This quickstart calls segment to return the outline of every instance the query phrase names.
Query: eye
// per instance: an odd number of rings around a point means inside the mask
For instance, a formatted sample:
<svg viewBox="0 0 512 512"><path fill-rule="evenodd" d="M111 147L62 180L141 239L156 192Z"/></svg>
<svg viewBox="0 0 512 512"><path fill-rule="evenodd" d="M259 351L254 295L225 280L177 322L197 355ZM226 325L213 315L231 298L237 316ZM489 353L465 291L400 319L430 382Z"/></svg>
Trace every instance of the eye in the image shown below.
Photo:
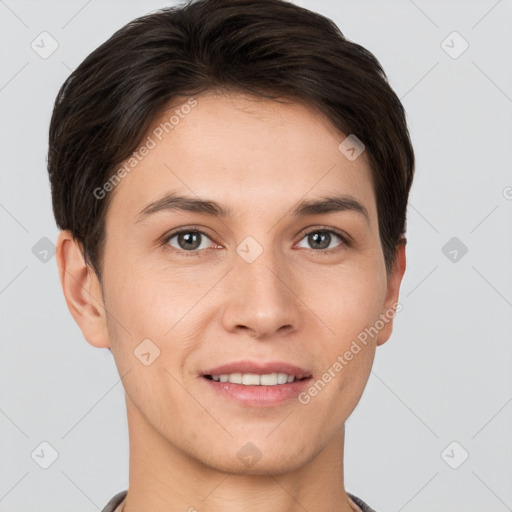
<svg viewBox="0 0 512 512"><path fill-rule="evenodd" d="M344 246L349 245L348 238L338 231L331 229L318 229L318 228L305 234L302 240L307 239L306 241L314 251L323 254L331 254L343 249ZM342 242L337 245L333 248L331 244L333 241L333 235Z"/></svg>
<svg viewBox="0 0 512 512"><path fill-rule="evenodd" d="M191 228L172 233L163 240L163 246L170 246L179 253L186 256L199 256L208 249L212 248L212 245L208 245L208 241L212 242L211 238L201 230ZM310 249L317 253L329 255L337 252L350 245L348 236L331 228L329 229L317 228L306 233L301 240L307 239L306 242L310 245ZM334 248L332 244L336 238L340 241Z"/></svg>
<svg viewBox="0 0 512 512"><path fill-rule="evenodd" d="M197 251L205 250L209 248L205 243L205 239L212 241L205 233L199 230L191 229L187 229L171 234L164 240L164 244L168 244L179 252L188 256L198 255Z"/></svg>

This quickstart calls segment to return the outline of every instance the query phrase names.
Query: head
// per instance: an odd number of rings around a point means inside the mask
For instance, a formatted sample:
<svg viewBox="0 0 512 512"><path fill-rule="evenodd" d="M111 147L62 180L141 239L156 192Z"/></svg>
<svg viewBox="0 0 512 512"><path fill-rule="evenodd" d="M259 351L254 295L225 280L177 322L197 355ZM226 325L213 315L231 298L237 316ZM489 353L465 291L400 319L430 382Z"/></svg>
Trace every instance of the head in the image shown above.
<svg viewBox="0 0 512 512"><path fill-rule="evenodd" d="M56 100L50 128L48 162L54 213L60 232L57 254L61 279L68 306L89 344L112 350L132 409L163 438L197 460L229 472L259 470L241 467L232 446L252 442L264 455L265 470L281 471L302 465L330 442L357 404L368 379L376 347L389 338L405 263L406 208L415 163L403 108L374 55L346 38L329 19L282 0L200 0L178 8L165 9L130 22L87 57L65 82ZM247 407L213 394L204 378L209 368L240 360L287 362L305 369L310 379L302 397L270 407ZM213 408L208 415L195 399L204 396ZM294 418L267 435L292 409ZM348 351L353 353L340 370L333 368ZM150 365L141 363L140 351L150 352ZM321 377L331 368L328 383Z"/></svg>

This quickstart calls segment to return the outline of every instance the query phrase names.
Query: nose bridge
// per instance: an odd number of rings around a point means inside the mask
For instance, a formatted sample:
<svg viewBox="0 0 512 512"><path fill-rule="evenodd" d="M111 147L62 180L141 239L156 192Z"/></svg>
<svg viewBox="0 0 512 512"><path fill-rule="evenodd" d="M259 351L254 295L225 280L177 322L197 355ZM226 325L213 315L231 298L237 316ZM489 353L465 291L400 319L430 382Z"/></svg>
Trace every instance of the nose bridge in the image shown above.
<svg viewBox="0 0 512 512"><path fill-rule="evenodd" d="M229 294L230 302L225 310L225 323L228 330L244 327L249 329L258 336L267 335L287 326L287 330L297 328L298 317L297 304L293 291L293 275L286 266L286 261L279 252L278 247L272 240L272 235L268 233L260 237L261 243L254 237L248 235L236 248L236 255L230 283L233 292Z"/></svg>
<svg viewBox="0 0 512 512"><path fill-rule="evenodd" d="M261 288L261 291L271 292L277 288L281 289L284 286L279 277L283 276L288 273L277 246L270 236L266 236L264 241L260 244L254 237L249 236L237 246L236 250L238 258L235 264L236 271L250 281L255 292Z"/></svg>

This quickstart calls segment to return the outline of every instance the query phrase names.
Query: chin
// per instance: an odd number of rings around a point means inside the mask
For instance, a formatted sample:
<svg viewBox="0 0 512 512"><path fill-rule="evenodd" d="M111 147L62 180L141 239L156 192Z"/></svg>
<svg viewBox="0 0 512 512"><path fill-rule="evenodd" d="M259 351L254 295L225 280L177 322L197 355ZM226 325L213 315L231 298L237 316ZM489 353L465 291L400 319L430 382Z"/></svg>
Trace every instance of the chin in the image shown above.
<svg viewBox="0 0 512 512"><path fill-rule="evenodd" d="M304 448L300 449L294 446L290 446L288 450L283 450L283 443L276 448L275 444L268 443L264 446L263 442L258 445L250 442L239 443L235 442L225 447L224 451L220 453L210 451L206 459L203 452L202 457L198 457L198 461L214 470L235 475L256 475L267 476L270 474L277 475L292 472L299 469L308 462L309 457Z"/></svg>

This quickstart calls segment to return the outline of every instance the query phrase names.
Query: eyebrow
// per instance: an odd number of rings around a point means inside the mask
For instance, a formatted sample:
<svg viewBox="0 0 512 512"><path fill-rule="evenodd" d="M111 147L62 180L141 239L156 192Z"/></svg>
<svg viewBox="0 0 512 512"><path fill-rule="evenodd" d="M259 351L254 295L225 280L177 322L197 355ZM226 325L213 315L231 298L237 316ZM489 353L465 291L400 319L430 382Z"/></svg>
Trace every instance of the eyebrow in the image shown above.
<svg viewBox="0 0 512 512"><path fill-rule="evenodd" d="M150 203L141 210L137 217L136 223L140 222L155 213L163 211L183 211L208 215L215 217L226 218L232 216L231 209L212 200L202 199L184 196L171 192L161 198ZM364 205L350 195L338 195L332 196L322 197L318 199L303 201L293 208L290 213L293 217L301 217L325 214L346 211L352 211L358 213L363 216L367 223L370 224L370 220L368 212Z"/></svg>

